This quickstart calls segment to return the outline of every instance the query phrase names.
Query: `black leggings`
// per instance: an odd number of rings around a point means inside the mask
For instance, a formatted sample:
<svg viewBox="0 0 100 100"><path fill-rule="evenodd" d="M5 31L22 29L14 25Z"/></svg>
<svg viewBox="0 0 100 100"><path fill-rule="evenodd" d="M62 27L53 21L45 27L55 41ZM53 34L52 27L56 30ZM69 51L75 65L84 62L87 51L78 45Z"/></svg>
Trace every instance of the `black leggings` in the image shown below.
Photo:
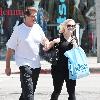
<svg viewBox="0 0 100 100"><path fill-rule="evenodd" d="M71 80L69 79L69 75L67 74L69 74L67 69L62 66L59 66L64 68L65 69L59 69L55 68L58 67L58 66L54 67L56 66L52 66L51 72L53 80L53 82L54 90L51 96L51 99L49 100L58 100L58 96L60 95L64 81L65 79L67 91L69 95L69 96L68 100L76 100L75 97L75 92L76 80Z"/></svg>
<svg viewBox="0 0 100 100"><path fill-rule="evenodd" d="M36 87L39 75L40 71L40 68L33 69L29 67L31 66L24 65L26 66L22 66L18 69L20 69L20 78L22 91L21 95L19 99L20 100L34 100L34 94Z"/></svg>

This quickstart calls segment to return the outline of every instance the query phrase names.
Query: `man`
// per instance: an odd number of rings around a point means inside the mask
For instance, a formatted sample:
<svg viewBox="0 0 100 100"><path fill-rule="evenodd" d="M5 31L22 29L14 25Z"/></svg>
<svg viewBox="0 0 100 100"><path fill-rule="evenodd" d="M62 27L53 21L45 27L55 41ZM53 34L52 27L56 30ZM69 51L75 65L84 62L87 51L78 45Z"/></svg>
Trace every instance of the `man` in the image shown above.
<svg viewBox="0 0 100 100"><path fill-rule="evenodd" d="M40 43L47 47L49 43L48 39L45 37L44 33L41 28L36 22L36 18L35 17L37 12L36 8L32 7L27 7L25 11L24 12L24 22L15 28L11 36L6 45L7 45L6 60L6 66L5 73L9 76L11 75L10 60L13 53L14 51L15 53L15 57L16 63L19 67L20 71L20 79L21 83L22 93L19 99L20 100L34 100L34 93L36 88L37 82L39 76L40 70L40 62L39 51L39 47Z"/></svg>

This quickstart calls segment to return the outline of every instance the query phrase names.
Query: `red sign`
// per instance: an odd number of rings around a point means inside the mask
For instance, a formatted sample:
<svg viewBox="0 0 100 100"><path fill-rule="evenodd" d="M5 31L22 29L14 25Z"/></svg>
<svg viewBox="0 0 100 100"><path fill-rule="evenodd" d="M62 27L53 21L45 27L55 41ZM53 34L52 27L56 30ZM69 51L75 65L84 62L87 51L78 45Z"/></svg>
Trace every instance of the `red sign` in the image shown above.
<svg viewBox="0 0 100 100"><path fill-rule="evenodd" d="M19 16L17 15L22 15L23 13L23 11L21 10L12 10L9 9L5 10L5 15L9 16L12 15Z"/></svg>
<svg viewBox="0 0 100 100"><path fill-rule="evenodd" d="M14 10L10 9L2 10L4 9L0 8L0 16L6 15L9 16L15 15L13 16L19 16L23 15L23 10L17 9Z"/></svg>

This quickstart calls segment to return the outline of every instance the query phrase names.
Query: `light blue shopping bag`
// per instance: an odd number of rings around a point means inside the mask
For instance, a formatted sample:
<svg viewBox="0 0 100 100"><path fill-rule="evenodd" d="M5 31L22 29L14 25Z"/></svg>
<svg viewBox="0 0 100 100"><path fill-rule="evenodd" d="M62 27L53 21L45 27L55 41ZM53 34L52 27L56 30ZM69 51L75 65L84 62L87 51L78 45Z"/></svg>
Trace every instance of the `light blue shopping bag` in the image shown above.
<svg viewBox="0 0 100 100"><path fill-rule="evenodd" d="M69 79L75 80L89 75L90 73L89 68L87 63L87 59L86 55L84 51L81 47L75 47L77 48L72 48L72 49L65 52L64 55L69 58L68 61L69 76Z"/></svg>

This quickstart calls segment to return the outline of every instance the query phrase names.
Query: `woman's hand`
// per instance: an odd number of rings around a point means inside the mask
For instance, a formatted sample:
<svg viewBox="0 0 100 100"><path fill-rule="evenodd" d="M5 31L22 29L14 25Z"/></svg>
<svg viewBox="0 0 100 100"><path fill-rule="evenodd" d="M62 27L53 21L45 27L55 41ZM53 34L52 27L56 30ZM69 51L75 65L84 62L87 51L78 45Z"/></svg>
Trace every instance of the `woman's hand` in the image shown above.
<svg viewBox="0 0 100 100"><path fill-rule="evenodd" d="M60 38L57 38L52 41L45 43L45 44L43 48L44 51L47 51L53 47L55 43L59 43L60 42Z"/></svg>
<svg viewBox="0 0 100 100"><path fill-rule="evenodd" d="M57 38L52 41L55 43L59 43L60 42L60 38Z"/></svg>
<svg viewBox="0 0 100 100"><path fill-rule="evenodd" d="M73 43L73 47L77 47L78 46L77 42L76 37L72 37L71 42L72 45Z"/></svg>

